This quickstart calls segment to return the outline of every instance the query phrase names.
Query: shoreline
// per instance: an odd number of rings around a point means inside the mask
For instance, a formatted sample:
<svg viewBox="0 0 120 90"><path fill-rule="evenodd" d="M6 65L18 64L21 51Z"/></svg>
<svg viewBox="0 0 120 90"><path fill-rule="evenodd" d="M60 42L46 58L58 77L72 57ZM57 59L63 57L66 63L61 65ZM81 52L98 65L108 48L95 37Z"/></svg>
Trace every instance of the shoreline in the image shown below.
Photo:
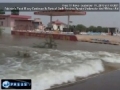
<svg viewBox="0 0 120 90"><path fill-rule="evenodd" d="M116 70L105 74L102 74L96 77L90 78L86 80L81 81L74 84L62 87L51 89L48 90L120 90L120 85L119 87L120 79L119 78L120 74L120 70Z"/></svg>
<svg viewBox="0 0 120 90"><path fill-rule="evenodd" d="M83 42L96 43L101 44L105 44L116 45L120 45L120 36L116 36L102 35L76 35L76 36L78 40L78 41Z"/></svg>
<svg viewBox="0 0 120 90"><path fill-rule="evenodd" d="M98 74L94 74L89 76L85 78L76 78L76 81L75 82L68 82L68 83L64 83L59 85L53 85L50 89L46 89L46 90L56 90L56 89L60 89L60 88L68 87L77 84L77 83L81 83L82 81L85 81L99 76L101 76L105 74L109 74L109 73L115 72L115 71L119 71L120 70L120 66L119 66L119 68L118 67L116 67L116 64L113 63L112 65L111 63L106 63L105 61L103 65L104 65L105 68L105 71L102 72ZM119 65L120 65L120 64Z"/></svg>
<svg viewBox="0 0 120 90"><path fill-rule="evenodd" d="M104 35L77 35L75 36L79 39L77 40L83 40L83 39L87 40L94 39L105 39L115 42L119 42L120 44L120 36L116 36Z"/></svg>

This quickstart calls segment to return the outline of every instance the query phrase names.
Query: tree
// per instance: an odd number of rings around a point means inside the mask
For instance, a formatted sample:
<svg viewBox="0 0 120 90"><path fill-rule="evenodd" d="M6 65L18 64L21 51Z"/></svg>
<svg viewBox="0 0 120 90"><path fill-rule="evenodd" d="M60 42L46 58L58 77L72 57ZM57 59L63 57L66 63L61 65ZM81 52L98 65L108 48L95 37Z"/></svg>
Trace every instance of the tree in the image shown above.
<svg viewBox="0 0 120 90"><path fill-rule="evenodd" d="M96 31L99 32L103 32L103 28L100 26L98 26Z"/></svg>
<svg viewBox="0 0 120 90"><path fill-rule="evenodd" d="M88 31L95 32L97 31L97 28L93 26L90 26L88 29Z"/></svg>
<svg viewBox="0 0 120 90"><path fill-rule="evenodd" d="M69 28L75 28L75 30L81 32L81 31L90 32L106 32L107 33L108 32L108 28L100 26L94 27L96 26L93 26L87 27L81 24L77 24L79 25L74 26L76 25L70 25Z"/></svg>
<svg viewBox="0 0 120 90"><path fill-rule="evenodd" d="M74 25L69 25L69 28L74 28L76 26Z"/></svg>
<svg viewBox="0 0 120 90"><path fill-rule="evenodd" d="M87 32L89 32L89 28L87 26L86 31Z"/></svg>
<svg viewBox="0 0 120 90"><path fill-rule="evenodd" d="M103 30L103 32L107 33L108 32L108 28L104 27Z"/></svg>
<svg viewBox="0 0 120 90"><path fill-rule="evenodd" d="M2 9L0 9L0 14L5 14L5 11Z"/></svg>
<svg viewBox="0 0 120 90"><path fill-rule="evenodd" d="M74 25L69 25L69 28L70 32L74 32L77 31L76 26Z"/></svg>
<svg viewBox="0 0 120 90"><path fill-rule="evenodd" d="M19 9L17 9L16 7L12 10L11 11L11 15L19 15Z"/></svg>
<svg viewBox="0 0 120 90"><path fill-rule="evenodd" d="M80 31L81 32L82 31L86 31L86 26L82 25L83 24L78 24L76 27L76 29Z"/></svg>

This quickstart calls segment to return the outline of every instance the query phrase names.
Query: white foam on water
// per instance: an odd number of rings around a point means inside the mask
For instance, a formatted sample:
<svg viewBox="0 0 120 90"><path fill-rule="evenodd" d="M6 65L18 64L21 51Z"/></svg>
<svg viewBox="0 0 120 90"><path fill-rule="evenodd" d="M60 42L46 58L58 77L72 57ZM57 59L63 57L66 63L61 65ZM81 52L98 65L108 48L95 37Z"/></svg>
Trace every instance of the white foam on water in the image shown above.
<svg viewBox="0 0 120 90"><path fill-rule="evenodd" d="M63 52L59 52L64 55L72 56L81 58L82 59L86 59L86 58L90 59L94 58L92 59L97 58L98 58L106 62L115 63L120 63L120 54L114 53L105 52L101 51L97 52L88 52L78 50L69 52L66 51L62 53Z"/></svg>
<svg viewBox="0 0 120 90"><path fill-rule="evenodd" d="M99 59L99 61L90 60L92 61L88 61L79 65L71 67L69 67L69 70L59 70L61 71L48 70L50 71L41 75L39 75L33 79L33 84L34 82L33 88L36 90L43 90L48 89L52 86L56 84L58 84L67 83L68 81L73 82L76 80L76 77L86 77L93 74L102 72L103 70L104 72L104 69L102 65L102 63ZM38 87L39 86L41 87Z"/></svg>
<svg viewBox="0 0 120 90"><path fill-rule="evenodd" d="M31 54L34 55L34 56L30 58L31 60L26 61L28 62L24 62L25 60L18 61L18 60L16 62L16 59L21 59L22 58L12 57L6 57L5 59L9 60L8 61L5 65L0 65L0 71L3 73L0 73L0 78L19 78L24 79L28 78L32 79L32 90L43 90L48 89L52 86L57 84L61 84L71 82L77 81L76 80L77 77L82 78L87 77L91 75L99 73L104 71L104 67L102 63L102 61L111 62L113 63L118 62L119 64L120 60L120 56L117 54L105 52L89 52L77 50L71 51L52 50L49 50L44 53L42 51L38 53L39 52L31 50Z"/></svg>
<svg viewBox="0 0 120 90"><path fill-rule="evenodd" d="M103 55L99 58L102 58L100 59L106 62L113 63L120 63L120 54L114 53L103 52L99 52L99 55Z"/></svg>

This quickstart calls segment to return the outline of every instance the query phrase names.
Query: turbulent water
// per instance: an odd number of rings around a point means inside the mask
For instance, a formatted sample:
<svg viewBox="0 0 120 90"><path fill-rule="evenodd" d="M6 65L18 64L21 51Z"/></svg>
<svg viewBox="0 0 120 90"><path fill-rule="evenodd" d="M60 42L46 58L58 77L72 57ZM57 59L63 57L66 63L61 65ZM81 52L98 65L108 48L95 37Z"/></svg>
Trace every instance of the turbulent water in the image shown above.
<svg viewBox="0 0 120 90"><path fill-rule="evenodd" d="M0 77L1 79L5 78L12 79L12 78L16 79L32 79L32 90L43 90L48 89L52 86L56 84L60 84L70 82L74 82L76 79L76 77L86 77L93 74L99 73L103 71L104 71L104 67L102 61L114 63L120 63L120 55L116 53L100 52L90 52L78 50L66 51L61 50L35 49L28 47L9 46L5 45L7 46L1 44L0 47L1 52L0 53ZM30 51L29 52L33 56L27 59L26 59L15 56L15 55L18 50L23 51L26 49Z"/></svg>

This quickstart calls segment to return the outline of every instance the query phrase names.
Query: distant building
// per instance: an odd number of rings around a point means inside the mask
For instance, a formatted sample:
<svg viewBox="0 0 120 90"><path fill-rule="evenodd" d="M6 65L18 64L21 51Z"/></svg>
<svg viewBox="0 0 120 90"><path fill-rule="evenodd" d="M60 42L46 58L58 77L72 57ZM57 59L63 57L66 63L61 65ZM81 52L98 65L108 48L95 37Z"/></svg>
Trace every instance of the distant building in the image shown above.
<svg viewBox="0 0 120 90"><path fill-rule="evenodd" d="M15 29L20 30L39 30L37 29L42 30L45 28L44 25L43 25L41 20L39 19L41 18L35 18L34 20L30 20L31 18L31 16L23 15L2 15L1 13L0 18L0 27L2 27L6 30L3 30L8 33L12 32L10 31Z"/></svg>
<svg viewBox="0 0 120 90"><path fill-rule="evenodd" d="M112 35L120 33L119 29L116 27L108 27L108 32L111 36Z"/></svg>
<svg viewBox="0 0 120 90"><path fill-rule="evenodd" d="M64 31L62 30L67 27L67 24L64 23L58 20L54 21L50 22L52 23L48 23L48 27L50 27L54 30Z"/></svg>
<svg viewBox="0 0 120 90"><path fill-rule="evenodd" d="M45 27L44 26L40 18L35 18L33 21L33 25L35 29L39 31L40 30L44 30Z"/></svg>
<svg viewBox="0 0 120 90"><path fill-rule="evenodd" d="M31 18L31 16L21 15L0 15L0 26L5 27L13 27L15 23L15 20L27 20Z"/></svg>

